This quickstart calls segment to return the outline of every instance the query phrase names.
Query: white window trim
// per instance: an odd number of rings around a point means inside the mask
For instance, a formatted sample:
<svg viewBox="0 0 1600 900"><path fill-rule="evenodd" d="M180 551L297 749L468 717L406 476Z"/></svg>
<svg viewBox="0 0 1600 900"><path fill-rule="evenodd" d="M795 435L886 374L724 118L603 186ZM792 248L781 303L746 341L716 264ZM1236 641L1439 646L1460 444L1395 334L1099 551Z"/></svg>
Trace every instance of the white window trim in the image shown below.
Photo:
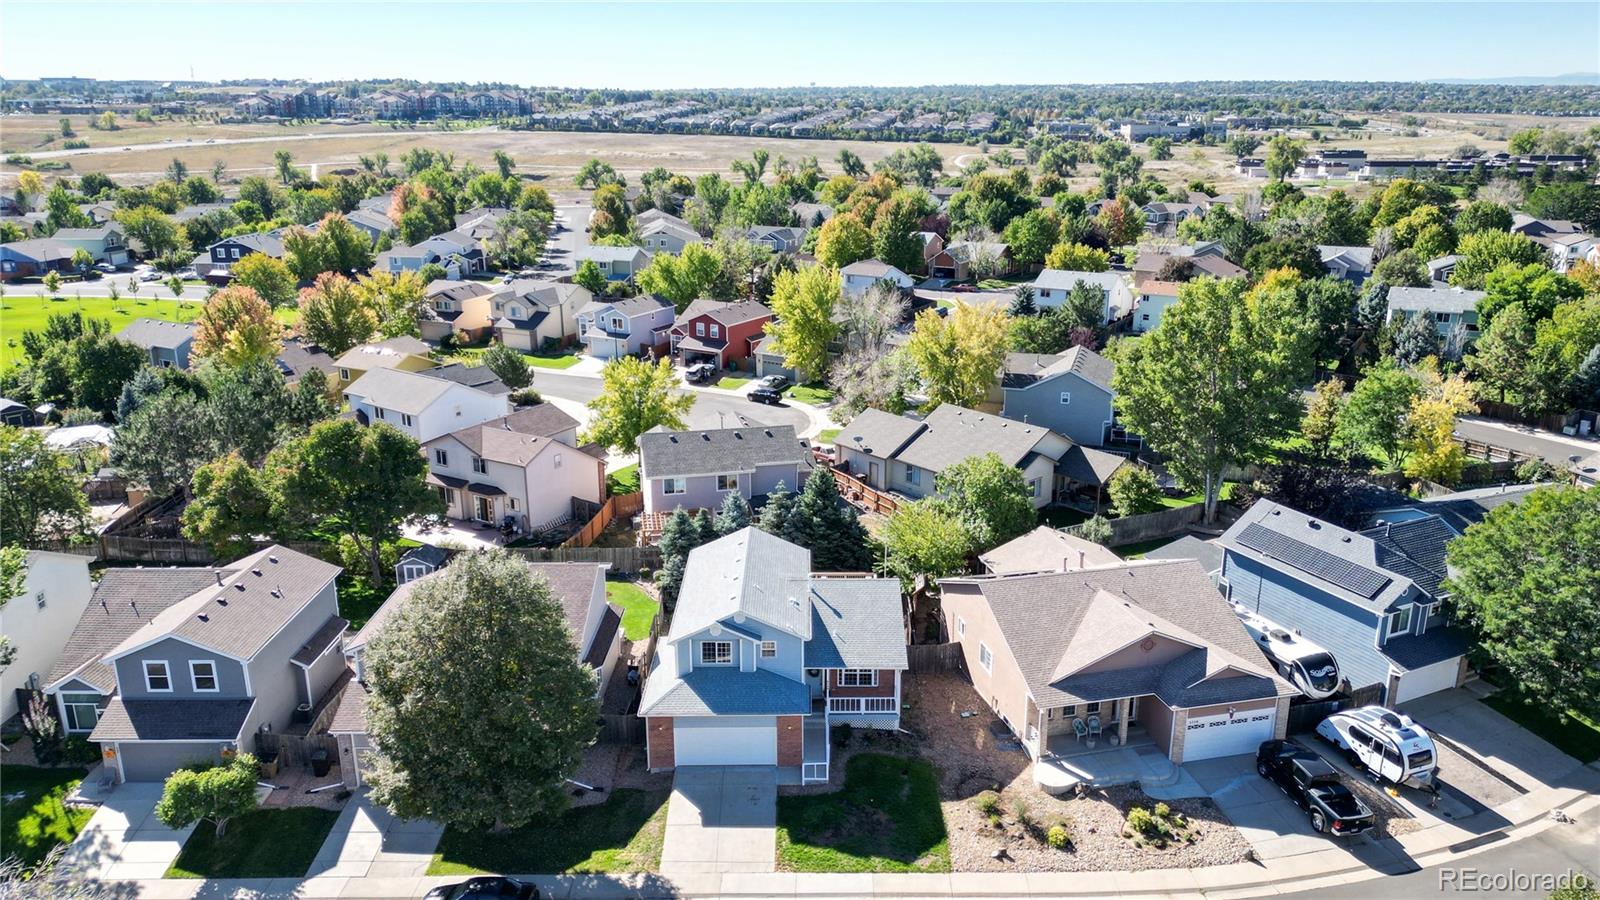
<svg viewBox="0 0 1600 900"><path fill-rule="evenodd" d="M737 475L728 475L720 474L716 476L717 482L716 491L725 493L738 490L739 484L739 480ZM724 479L731 479L731 485L724 487Z"/></svg>
<svg viewBox="0 0 1600 900"><path fill-rule="evenodd" d="M669 477L662 479L662 493L665 495L681 495L686 493L686 479L679 477Z"/></svg>
<svg viewBox="0 0 1600 900"><path fill-rule="evenodd" d="M197 693L215 693L220 692L220 679L215 660L189 660L192 690ZM213 686L209 688L201 688L198 683L198 673L196 668L200 665L210 666L210 676Z"/></svg>
<svg viewBox="0 0 1600 900"><path fill-rule="evenodd" d="M442 449L434 449L434 457L435 463L440 466L448 467L448 454L446 450Z"/></svg>
<svg viewBox="0 0 1600 900"><path fill-rule="evenodd" d="M964 636L966 632L966 623L963 617L958 616L956 620L956 629L958 636Z"/></svg>
<svg viewBox="0 0 1600 900"><path fill-rule="evenodd" d="M415 564L402 565L402 576L408 581L416 579L428 574L428 570L426 566Z"/></svg>
<svg viewBox="0 0 1600 900"><path fill-rule="evenodd" d="M979 641L979 665L987 672L992 673L993 665L993 659L992 652L985 642Z"/></svg>
<svg viewBox="0 0 1600 900"><path fill-rule="evenodd" d="M696 336L705 336L705 322L695 322L695 332Z"/></svg>
<svg viewBox="0 0 1600 900"><path fill-rule="evenodd" d="M714 641L700 641L699 665L712 666L726 666L735 664L732 641L712 640ZM722 648L727 647L727 659L707 658L708 648ZM721 657L720 653L713 649L713 657Z"/></svg>
<svg viewBox="0 0 1600 900"><path fill-rule="evenodd" d="M173 692L172 676L170 664L167 660L143 660L142 665L146 691L150 693L169 693ZM154 688L151 683L151 672L149 668L153 665L161 665L168 687L160 689Z"/></svg>
<svg viewBox="0 0 1600 900"><path fill-rule="evenodd" d="M1413 619L1412 606L1406 605L1387 616L1386 637L1401 636L1410 632ZM1404 625L1396 626L1403 614L1404 618Z"/></svg>
<svg viewBox="0 0 1600 900"><path fill-rule="evenodd" d="M838 674L837 680L840 687L850 687L854 688L867 687L876 687L878 683L878 672L874 669L841 669Z"/></svg>
<svg viewBox="0 0 1600 900"><path fill-rule="evenodd" d="M487 461L481 457L474 456L472 459L472 471L476 474L488 474L487 467Z"/></svg>
<svg viewBox="0 0 1600 900"><path fill-rule="evenodd" d="M775 641L762 641L760 644L760 654L761 658L775 658L777 654L777 647Z"/></svg>
<svg viewBox="0 0 1600 900"><path fill-rule="evenodd" d="M37 592L35 597L36 609L42 610L46 608L48 603L47 597L44 591Z"/></svg>
<svg viewBox="0 0 1600 900"><path fill-rule="evenodd" d="M1070 405L1071 399L1071 392L1065 391L1059 393L1059 403L1062 405Z"/></svg>

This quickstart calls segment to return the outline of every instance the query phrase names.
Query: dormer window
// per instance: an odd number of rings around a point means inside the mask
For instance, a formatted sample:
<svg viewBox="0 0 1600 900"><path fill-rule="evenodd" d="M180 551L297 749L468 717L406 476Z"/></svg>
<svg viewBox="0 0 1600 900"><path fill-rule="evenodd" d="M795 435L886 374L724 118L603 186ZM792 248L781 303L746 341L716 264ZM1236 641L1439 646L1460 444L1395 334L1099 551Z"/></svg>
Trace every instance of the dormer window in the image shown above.
<svg viewBox="0 0 1600 900"><path fill-rule="evenodd" d="M172 692L172 687L170 673L167 661L144 661L143 667L146 684L146 690L150 692Z"/></svg>
<svg viewBox="0 0 1600 900"><path fill-rule="evenodd" d="M704 665L727 665L732 663L732 641L703 641L701 645L700 662Z"/></svg>

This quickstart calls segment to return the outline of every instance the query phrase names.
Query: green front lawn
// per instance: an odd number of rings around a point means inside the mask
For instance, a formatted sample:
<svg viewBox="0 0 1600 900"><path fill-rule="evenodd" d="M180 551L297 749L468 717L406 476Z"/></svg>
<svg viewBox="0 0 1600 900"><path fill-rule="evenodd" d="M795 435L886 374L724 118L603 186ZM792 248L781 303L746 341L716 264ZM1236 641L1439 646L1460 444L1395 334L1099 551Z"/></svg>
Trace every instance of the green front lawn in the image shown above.
<svg viewBox="0 0 1600 900"><path fill-rule="evenodd" d="M582 359L574 350L554 355L531 354L523 354L525 360L531 365L537 368L554 369L566 369L576 365Z"/></svg>
<svg viewBox="0 0 1600 900"><path fill-rule="evenodd" d="M923 760L864 752L849 759L843 789L834 793L778 797L777 806L777 853L780 868L787 871L816 872L949 872L951 867L948 837L938 796L937 777L932 765Z"/></svg>
<svg viewBox="0 0 1600 900"><path fill-rule="evenodd" d="M816 439L817 443L826 444L830 445L834 444L839 434L842 433L842 428L830 428L821 430L818 434Z"/></svg>
<svg viewBox="0 0 1600 900"><path fill-rule="evenodd" d="M109 320L113 334L136 318L152 318L184 322L197 318L203 306L193 301L174 301L169 295L157 298L148 292L154 285L144 284L140 297L130 298L125 295L114 303L107 297L74 298L68 295L58 300L45 297L7 295L0 304L0 364L9 364L22 358L21 336L26 330L41 331L51 314L80 311L87 317Z"/></svg>
<svg viewBox="0 0 1600 900"><path fill-rule="evenodd" d="M1507 690L1484 699L1486 704L1563 752L1585 764L1600 760L1600 723L1569 710L1567 722L1563 722L1543 708L1527 704Z"/></svg>
<svg viewBox="0 0 1600 900"><path fill-rule="evenodd" d="M25 868L37 864L57 845L70 843L94 814L93 807L66 807L62 801L77 785L87 772L81 768L37 768L29 766L0 765L0 788L5 794L20 793L24 796L0 806L0 859L17 856Z"/></svg>
<svg viewBox="0 0 1600 900"><path fill-rule="evenodd" d="M748 377L736 376L724 376L717 381L714 386L728 390L737 390L750 383L753 379Z"/></svg>
<svg viewBox="0 0 1600 900"><path fill-rule="evenodd" d="M624 789L613 792L604 804L571 808L554 819L542 820L502 833L447 828L426 874L433 875L467 875L483 873L526 873L530 874L655 872L660 866L669 792Z"/></svg>
<svg viewBox="0 0 1600 900"><path fill-rule="evenodd" d="M816 406L820 406L832 403L835 398L835 391L814 383L805 385L796 385L789 388L785 393L790 400Z"/></svg>
<svg viewBox="0 0 1600 900"><path fill-rule="evenodd" d="M635 493L641 491L641 483L638 465L635 463L609 472L607 476L607 489L610 494L617 495Z"/></svg>
<svg viewBox="0 0 1600 900"><path fill-rule="evenodd" d="M225 835L219 839L211 822L203 821L199 823L166 873L166 878L299 878L304 876L339 816L337 811L317 808L297 807L284 809L259 809L228 821Z"/></svg>
<svg viewBox="0 0 1600 900"><path fill-rule="evenodd" d="M661 604L647 592L636 584L630 582L608 581L606 585L607 600L623 608L622 625L625 637L633 641L643 640L648 637L650 625Z"/></svg>

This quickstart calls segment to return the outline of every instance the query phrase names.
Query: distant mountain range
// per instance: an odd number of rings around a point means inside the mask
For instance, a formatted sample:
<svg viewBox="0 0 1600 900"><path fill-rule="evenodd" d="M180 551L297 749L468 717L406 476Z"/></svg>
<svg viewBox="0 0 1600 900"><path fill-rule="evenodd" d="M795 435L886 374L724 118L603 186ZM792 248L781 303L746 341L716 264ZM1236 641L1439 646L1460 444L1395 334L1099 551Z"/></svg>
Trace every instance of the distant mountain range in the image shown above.
<svg viewBox="0 0 1600 900"><path fill-rule="evenodd" d="M1517 76L1482 78L1446 78L1428 79L1436 83L1457 84L1511 85L1518 86L1547 85L1600 85L1600 73L1592 72L1580 72L1549 76Z"/></svg>

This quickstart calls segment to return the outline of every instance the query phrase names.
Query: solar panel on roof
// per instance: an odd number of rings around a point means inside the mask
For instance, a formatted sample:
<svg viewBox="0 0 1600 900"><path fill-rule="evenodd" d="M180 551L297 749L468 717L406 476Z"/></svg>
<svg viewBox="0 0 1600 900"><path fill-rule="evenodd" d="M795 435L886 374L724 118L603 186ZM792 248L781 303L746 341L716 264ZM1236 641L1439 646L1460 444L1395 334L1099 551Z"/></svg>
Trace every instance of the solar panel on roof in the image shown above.
<svg viewBox="0 0 1600 900"><path fill-rule="evenodd" d="M1374 598L1390 581L1389 577L1252 522L1239 534L1239 543L1366 599Z"/></svg>

